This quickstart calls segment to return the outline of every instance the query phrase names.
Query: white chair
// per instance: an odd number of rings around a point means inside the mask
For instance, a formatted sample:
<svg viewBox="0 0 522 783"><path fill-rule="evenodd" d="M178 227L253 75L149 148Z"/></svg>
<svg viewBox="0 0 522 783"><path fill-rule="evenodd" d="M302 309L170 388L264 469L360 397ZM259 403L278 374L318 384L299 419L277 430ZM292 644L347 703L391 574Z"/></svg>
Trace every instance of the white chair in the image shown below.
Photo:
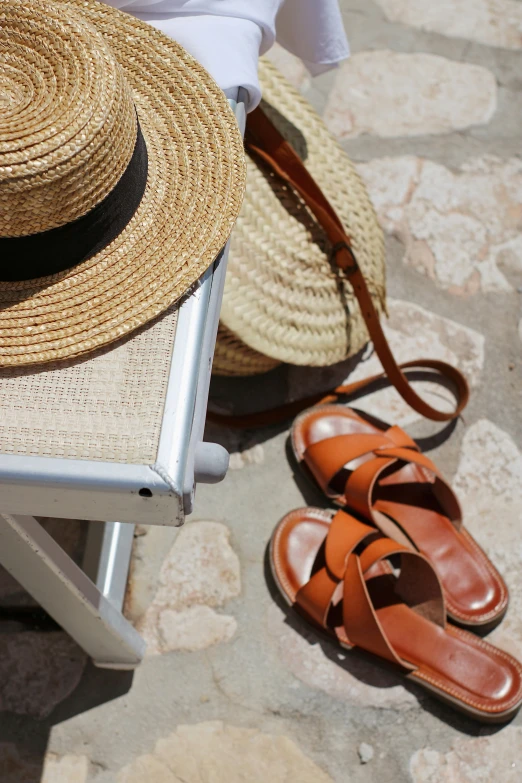
<svg viewBox="0 0 522 783"><path fill-rule="evenodd" d="M86 360L38 373L0 370L0 448L0 563L101 667L127 669L136 667L144 655L145 642L122 614L135 524L180 526L192 510L196 483L217 483L225 477L229 454L219 445L202 442L212 361L224 285L228 244L185 302L123 343ZM70 558L36 520L35 516L90 520L83 570ZM227 95L243 132L245 121L245 95L236 90Z"/></svg>

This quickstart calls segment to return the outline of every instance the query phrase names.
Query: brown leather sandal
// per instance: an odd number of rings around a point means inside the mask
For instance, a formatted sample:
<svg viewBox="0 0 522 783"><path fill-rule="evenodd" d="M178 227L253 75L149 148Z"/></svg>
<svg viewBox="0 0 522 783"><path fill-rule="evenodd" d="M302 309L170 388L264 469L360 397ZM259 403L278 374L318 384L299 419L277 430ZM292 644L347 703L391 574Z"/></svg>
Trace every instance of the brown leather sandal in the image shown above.
<svg viewBox="0 0 522 783"><path fill-rule="evenodd" d="M465 630L446 624L443 592L436 572L424 556L389 539L342 511L333 512L305 507L290 513L277 525L270 543L270 560L273 576L284 598L310 622L325 631L345 648L358 647L376 656L457 709L483 722L503 722L511 718L522 704L522 666L511 656ZM400 558L400 571L395 565Z"/></svg>
<svg viewBox="0 0 522 783"><path fill-rule="evenodd" d="M372 521L382 533L407 547L416 549L426 556L436 569L443 587L448 615L455 622L472 627L484 627L499 622L508 606L508 590L502 578L483 551L462 524L462 516L458 500L431 460L421 453L416 443L398 426L391 427L371 417L341 405L327 405L310 409L296 419L292 428L291 439L296 460L305 471L313 476L330 501Z"/></svg>

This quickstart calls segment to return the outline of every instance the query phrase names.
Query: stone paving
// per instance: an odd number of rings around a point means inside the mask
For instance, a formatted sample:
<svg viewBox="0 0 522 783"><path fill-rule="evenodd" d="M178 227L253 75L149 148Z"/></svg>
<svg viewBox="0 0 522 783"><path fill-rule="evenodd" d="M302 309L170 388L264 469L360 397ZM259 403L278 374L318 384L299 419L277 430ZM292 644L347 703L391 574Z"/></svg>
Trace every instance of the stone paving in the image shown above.
<svg viewBox="0 0 522 783"><path fill-rule="evenodd" d="M73 642L35 612L33 626L12 617L2 623L0 666L0 783L290 783L404 783L514 783L522 777L522 715L506 727L484 727L452 712L420 690L361 657L343 653L294 619L277 597L266 574L265 548L273 526L286 511L304 504L322 504L321 498L296 476L286 456L287 429L236 433L209 426L206 437L225 443L232 453L230 474L221 486L199 488L194 516L181 530L138 527L125 611L148 641L147 657L134 675L96 670ZM354 57L337 71L311 80L299 62L277 47L269 55L313 103L360 169L386 233L390 303L386 332L399 360L428 355L455 363L468 375L473 398L461 422L443 430L418 418L390 389L357 400L357 406L404 426L423 441L451 481L464 506L466 524L504 574L512 596L507 618L490 636L496 644L522 658L521 497L522 201L522 1L506 0L343 0L342 9ZM254 407L295 397L377 371L378 363L372 356L322 371L280 367L260 380L213 381L213 404ZM46 520L47 529L73 554L81 549L83 525ZM21 611L33 611L31 601L5 573L0 573L0 606L16 603ZM422 392L441 405L441 388L428 386Z"/></svg>

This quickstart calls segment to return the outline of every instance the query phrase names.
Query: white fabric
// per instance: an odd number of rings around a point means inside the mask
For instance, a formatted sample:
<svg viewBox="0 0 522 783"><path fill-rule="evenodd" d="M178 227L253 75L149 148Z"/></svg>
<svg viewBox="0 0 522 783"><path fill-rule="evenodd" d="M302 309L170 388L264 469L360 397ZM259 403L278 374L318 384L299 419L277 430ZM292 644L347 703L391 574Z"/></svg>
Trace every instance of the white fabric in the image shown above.
<svg viewBox="0 0 522 783"><path fill-rule="evenodd" d="M181 44L208 71L223 90L241 86L248 90L249 102L249 111L256 107L261 98L261 94L257 72L257 61L262 39L262 32L258 25L248 20L204 15L172 17L146 14L139 14L139 16Z"/></svg>
<svg viewBox="0 0 522 783"><path fill-rule="evenodd" d="M301 58L313 76L335 66L350 55L342 18L337 0L286 0L282 5L276 20L277 41L286 49Z"/></svg>
<svg viewBox="0 0 522 783"><path fill-rule="evenodd" d="M329 69L348 56L349 51L337 0L104 0L107 4L128 12L148 22L179 42L209 71L222 89L244 86L249 92L249 111L256 107L261 97L257 73L257 57L269 50L276 39L290 52L301 58L311 73L315 75Z"/></svg>

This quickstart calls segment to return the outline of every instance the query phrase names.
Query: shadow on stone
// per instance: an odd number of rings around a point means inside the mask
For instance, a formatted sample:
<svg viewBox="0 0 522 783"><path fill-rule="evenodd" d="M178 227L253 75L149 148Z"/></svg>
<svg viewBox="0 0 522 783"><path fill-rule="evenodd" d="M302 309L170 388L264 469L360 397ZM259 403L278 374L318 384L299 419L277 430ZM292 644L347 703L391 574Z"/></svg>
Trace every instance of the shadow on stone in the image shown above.
<svg viewBox="0 0 522 783"><path fill-rule="evenodd" d="M96 668L68 636L61 631L36 631L32 630L18 631L15 639L13 633L0 633L0 648L2 660L6 660L7 635L9 635L18 655L20 668L18 674L8 665L0 684L0 780L4 783L49 783L55 779L48 777L60 757L51 762L51 769L44 774L49 736L54 725L125 695L132 687L133 671L110 671ZM78 666L80 670L79 682L75 683ZM42 647L49 653L42 659Z"/></svg>
<svg viewBox="0 0 522 783"><path fill-rule="evenodd" d="M48 740L53 726L97 706L115 700L131 689L133 673L98 669L91 663L85 653L11 576L5 569L0 568L0 781L6 783L48 783L61 773L62 763L74 765L78 760L74 757L47 756L47 769L45 769ZM75 520L39 518L40 523L70 557L79 565L82 561L88 523Z"/></svg>
<svg viewBox="0 0 522 783"><path fill-rule="evenodd" d="M237 451L242 439L249 441L250 445L264 442L289 427L297 412L321 401L323 397L332 394L336 388L351 384L350 376L360 363L368 358L366 347L355 356L333 366L322 368L298 367L283 364L271 371L258 376L240 377L212 377L210 389L209 408L213 416L245 416L272 411L276 414L273 421L284 414L276 409L291 403L296 403L296 411L277 423L258 427L254 425L247 427L230 425L225 419L222 423L215 419L207 421L205 437L220 443L230 450L227 442L231 444L232 450ZM378 377L366 386L347 395L339 394L336 401L354 407L354 403L368 395L392 387L387 377ZM434 383L456 394L455 388L449 379L434 371L411 368L403 371L409 382L419 382ZM456 419L444 424L440 430L418 440L421 451L437 448L450 437L456 425ZM390 421L388 427L396 422Z"/></svg>

